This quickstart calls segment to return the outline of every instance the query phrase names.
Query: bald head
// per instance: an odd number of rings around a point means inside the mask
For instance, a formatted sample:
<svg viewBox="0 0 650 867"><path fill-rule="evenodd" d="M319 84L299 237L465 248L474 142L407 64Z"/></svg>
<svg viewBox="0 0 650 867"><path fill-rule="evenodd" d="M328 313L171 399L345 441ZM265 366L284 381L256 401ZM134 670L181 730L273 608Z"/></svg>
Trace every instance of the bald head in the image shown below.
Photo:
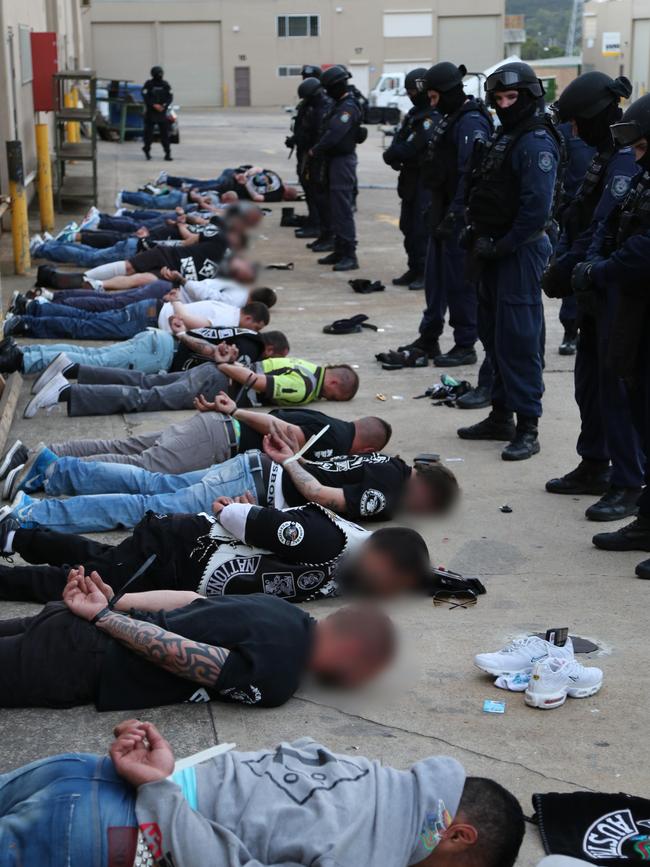
<svg viewBox="0 0 650 867"><path fill-rule="evenodd" d="M392 428L390 424L379 417L372 416L359 419L354 422L355 434L350 451L354 454L361 454L382 451L390 440L392 433Z"/></svg>

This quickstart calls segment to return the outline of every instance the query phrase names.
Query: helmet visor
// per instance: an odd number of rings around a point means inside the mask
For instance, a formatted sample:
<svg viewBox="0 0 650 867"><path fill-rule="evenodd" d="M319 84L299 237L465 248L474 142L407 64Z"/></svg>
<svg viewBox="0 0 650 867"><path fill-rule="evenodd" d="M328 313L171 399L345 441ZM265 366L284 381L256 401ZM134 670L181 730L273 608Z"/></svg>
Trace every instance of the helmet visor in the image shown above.
<svg viewBox="0 0 650 867"><path fill-rule="evenodd" d="M636 143L641 139L646 137L639 124L635 121L631 122L622 122L613 124L610 128L614 139L617 144L622 147L628 147Z"/></svg>
<svg viewBox="0 0 650 867"><path fill-rule="evenodd" d="M501 90L516 86L521 83L520 73L514 70L500 70L487 77L484 85L486 92L491 92L497 90Z"/></svg>

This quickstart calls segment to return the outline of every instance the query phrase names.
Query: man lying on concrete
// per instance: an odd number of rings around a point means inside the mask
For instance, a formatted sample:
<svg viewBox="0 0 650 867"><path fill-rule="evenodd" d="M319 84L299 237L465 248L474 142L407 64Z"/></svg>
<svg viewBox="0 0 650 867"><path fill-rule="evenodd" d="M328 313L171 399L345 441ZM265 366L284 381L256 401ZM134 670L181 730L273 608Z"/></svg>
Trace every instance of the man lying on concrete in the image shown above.
<svg viewBox="0 0 650 867"><path fill-rule="evenodd" d="M297 461L294 456L298 447L290 432L271 422L272 433L264 437L264 454L255 449L208 469L177 475L154 473L126 464L85 462L74 458L57 458L43 449L21 482L30 491L43 487L49 496L65 498L36 500L21 491L1 514L14 519L24 528L46 527L61 532L100 532L117 528L133 527L150 511L159 514L197 513L211 510L213 502L220 497L250 497L250 502L282 509L313 502L354 520L390 520L398 511L414 514L440 514L449 510L458 498L458 483L452 472L439 462L418 462L412 468L399 458L376 453L336 457L323 461Z"/></svg>
<svg viewBox="0 0 650 867"><path fill-rule="evenodd" d="M515 796L491 779L467 777L461 765L449 757L426 757L402 772L354 754L336 754L308 737L254 753L228 752L176 772L173 750L153 724L133 719L116 726L109 756L70 754L44 759L0 777L0 846L22 864L48 864L55 867L96 867L108 863L193 867L368 867L514 867L525 832L524 814ZM89 853L108 853L102 860L89 861Z"/></svg>
<svg viewBox="0 0 650 867"><path fill-rule="evenodd" d="M345 608L317 623L303 610L279 598L263 594L204 598L191 591L162 591L128 594L119 600L96 572L89 576L80 568L71 571L61 602L50 603L36 616L0 621L0 707L68 707L94 702L98 710L118 710L214 699L270 707L284 704L293 694L308 671L346 686L357 686L378 674L393 659L395 642L391 620L377 609L360 606Z"/></svg>
<svg viewBox="0 0 650 867"><path fill-rule="evenodd" d="M153 560L130 588L139 591L162 590L193 590L204 596L263 593L298 603L350 593L389 597L405 592L429 590L433 577L426 543L416 531L406 528L385 528L372 533L314 504L281 511L223 498L213 504L217 519L204 514L167 516L148 513L135 528L132 535L114 547L78 535L64 534L42 529L21 529L9 519L0 522L0 557L18 554L33 566L0 566L0 599L45 602L61 598L71 563L81 564L88 573L94 571L111 576L111 584L117 593L144 564Z"/></svg>
<svg viewBox="0 0 650 867"><path fill-rule="evenodd" d="M34 338L69 338L79 340L127 340L148 328L158 328L172 335L172 321L175 331L188 331L198 328L210 328L229 327L260 331L271 321L268 306L258 301L249 301L241 309L226 303L209 299L187 303L176 300L145 299L118 309L112 309L96 312L49 302L32 301L28 306L28 312L21 316L15 315L5 320L4 335Z"/></svg>
<svg viewBox="0 0 650 867"><path fill-rule="evenodd" d="M117 210L121 209L126 205L141 209L151 209L163 211L180 207L185 208L194 206L203 211L216 210L222 207L224 203L236 202L238 198L237 194L231 191L227 191L220 195L216 190L206 189L201 190L191 189L177 189L157 187L152 186L150 190L129 191L123 190L118 193L115 203Z"/></svg>
<svg viewBox="0 0 650 867"><path fill-rule="evenodd" d="M257 373L245 365L220 360L228 350L221 345L206 348L215 363L202 363L177 372L153 374L145 374L129 369L72 366L60 372L62 365L67 365L66 358L53 362L47 374L53 374L28 404L23 417L32 417L41 409L65 402L69 416L94 415L110 415L122 412L147 412L163 410L199 409L205 411L215 411L214 398L219 392L231 390L237 397L239 405L248 402L252 395L258 405L299 406L321 399L336 401L350 401L358 389L358 375L349 365L318 366L314 363L289 357L264 359L253 366L265 373ZM203 349L200 341L192 335L190 339L197 342L197 354ZM68 382L67 376L77 376L77 384ZM195 401L199 395L207 397L197 406ZM2 366L2 356L0 352L0 370Z"/></svg>
<svg viewBox="0 0 650 867"><path fill-rule="evenodd" d="M173 188L190 188L200 193L207 190L213 190L222 195L228 192L233 192L241 199L249 199L255 202L268 202L291 201L297 199L297 190L283 182L280 176L274 171L257 166L243 165L236 168L225 169L216 179L200 179L188 177L177 177L161 172L156 180L157 184L164 184ZM134 204L127 199L122 194L122 202Z"/></svg>

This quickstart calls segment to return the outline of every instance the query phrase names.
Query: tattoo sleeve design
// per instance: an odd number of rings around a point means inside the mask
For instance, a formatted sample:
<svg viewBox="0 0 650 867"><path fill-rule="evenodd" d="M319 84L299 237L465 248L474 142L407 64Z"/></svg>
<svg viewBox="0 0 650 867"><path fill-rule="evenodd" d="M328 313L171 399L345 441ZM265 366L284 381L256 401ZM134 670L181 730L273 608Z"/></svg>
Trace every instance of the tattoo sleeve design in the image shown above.
<svg viewBox="0 0 650 867"><path fill-rule="evenodd" d="M97 622L97 627L111 636L140 656L173 674L204 686L215 686L229 653L227 649L197 642L161 628L157 625L132 618L112 611Z"/></svg>
<svg viewBox="0 0 650 867"><path fill-rule="evenodd" d="M214 353L214 349L211 344L208 343L197 338L191 337L186 334L184 334L179 337L180 342L184 343L189 349L198 355L210 358Z"/></svg>
<svg viewBox="0 0 650 867"><path fill-rule="evenodd" d="M336 512L345 511L345 500L342 490L324 486L297 461L284 465L284 471L289 473L298 490L308 502L315 502Z"/></svg>

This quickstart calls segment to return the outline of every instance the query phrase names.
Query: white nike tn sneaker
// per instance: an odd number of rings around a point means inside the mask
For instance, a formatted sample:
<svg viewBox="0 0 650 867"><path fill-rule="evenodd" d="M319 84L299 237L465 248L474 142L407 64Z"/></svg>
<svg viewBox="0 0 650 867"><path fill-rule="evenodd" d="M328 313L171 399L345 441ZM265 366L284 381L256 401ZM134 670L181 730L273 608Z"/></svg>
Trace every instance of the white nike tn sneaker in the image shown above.
<svg viewBox="0 0 650 867"><path fill-rule="evenodd" d="M603 680L603 671L596 667L586 667L574 660L549 658L534 665L530 682L524 697L526 705L542 709L553 709L563 705L567 697L576 698L586 698L594 695L600 690Z"/></svg>
<svg viewBox="0 0 650 867"><path fill-rule="evenodd" d="M497 677L522 672L531 672L536 662L551 656L563 659L573 660L574 656L573 646L570 637L563 647L558 647L536 636L530 636L515 639L499 652L479 654L475 656L474 661L475 666L484 671Z"/></svg>

